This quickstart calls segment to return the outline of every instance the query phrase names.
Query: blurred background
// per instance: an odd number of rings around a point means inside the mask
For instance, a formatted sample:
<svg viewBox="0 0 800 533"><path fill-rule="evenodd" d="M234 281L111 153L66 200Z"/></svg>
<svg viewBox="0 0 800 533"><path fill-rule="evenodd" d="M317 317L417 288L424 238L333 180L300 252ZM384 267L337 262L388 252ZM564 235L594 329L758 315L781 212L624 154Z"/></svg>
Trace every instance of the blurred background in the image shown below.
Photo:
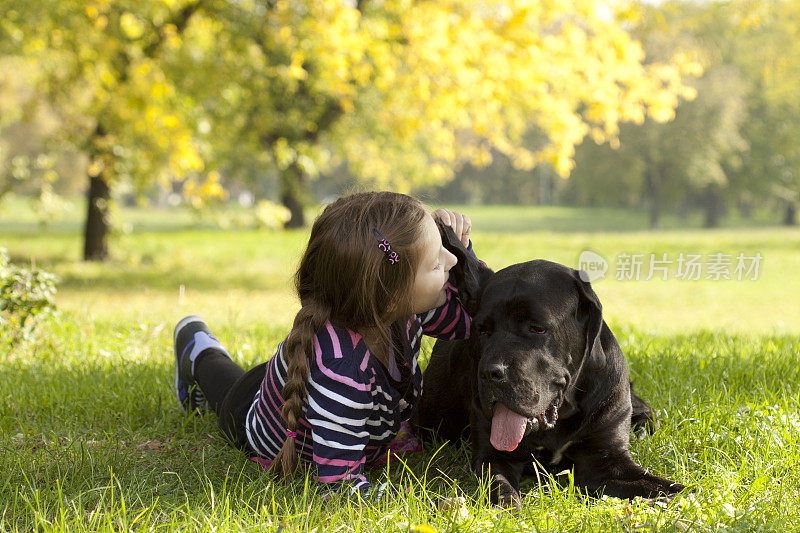
<svg viewBox="0 0 800 533"><path fill-rule="evenodd" d="M606 277L596 283L612 318L656 331L719 328L779 332L800 330L800 310L791 301L800 291L792 275L800 269L797 207L800 202L800 1L562 1L253 0L0 0L0 246L8 249L11 262L33 262L60 275L61 306L104 321L112 294L116 320L172 319L181 305L232 317L251 307L288 324L296 308L288 282L307 237L308 225L323 204L354 188L397 190L467 213L473 218L475 250L494 268L540 256L577 267L580 253L590 249L610 263ZM621 255L643 254L642 276L627 280L618 263ZM680 256L699 255L705 269L698 279L681 278ZM736 280L737 257L754 258L759 253L761 270ZM728 277L708 273L712 253L728 256ZM668 262L666 275L646 275L656 257Z"/></svg>

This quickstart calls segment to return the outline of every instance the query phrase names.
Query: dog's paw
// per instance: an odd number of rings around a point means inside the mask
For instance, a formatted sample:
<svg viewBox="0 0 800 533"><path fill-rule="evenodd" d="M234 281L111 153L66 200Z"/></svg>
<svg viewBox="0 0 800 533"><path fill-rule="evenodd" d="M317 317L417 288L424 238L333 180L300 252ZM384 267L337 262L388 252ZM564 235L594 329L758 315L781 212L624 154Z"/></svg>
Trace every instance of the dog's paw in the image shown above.
<svg viewBox="0 0 800 533"><path fill-rule="evenodd" d="M668 489L670 494L676 494L685 491L687 487L684 485L680 483L671 483Z"/></svg>
<svg viewBox="0 0 800 533"><path fill-rule="evenodd" d="M681 493L687 490L686 486L679 483L675 483L664 480L665 482L656 489L651 490L650 493L643 497L644 500L653 504L664 504L670 502ZM687 492L693 492L690 488Z"/></svg>
<svg viewBox="0 0 800 533"><path fill-rule="evenodd" d="M655 433L659 429L661 425L657 415L655 412L642 412L644 413L633 414L631 421L631 428L635 437L642 439Z"/></svg>
<svg viewBox="0 0 800 533"><path fill-rule="evenodd" d="M502 487L498 489L497 501L492 505L497 509L512 513L516 513L522 510L521 500L519 494L512 487Z"/></svg>

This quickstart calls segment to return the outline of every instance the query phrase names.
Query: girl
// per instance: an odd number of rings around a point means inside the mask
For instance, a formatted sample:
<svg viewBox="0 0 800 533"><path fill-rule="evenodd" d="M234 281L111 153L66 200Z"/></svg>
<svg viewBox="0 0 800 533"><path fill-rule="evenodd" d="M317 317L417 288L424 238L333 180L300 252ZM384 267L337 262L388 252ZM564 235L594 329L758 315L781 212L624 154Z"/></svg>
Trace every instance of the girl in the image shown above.
<svg viewBox="0 0 800 533"><path fill-rule="evenodd" d="M421 202L409 196L390 192L370 192L347 195L328 205L314 223L294 281L301 304L288 337L280 343L272 359L246 372L238 366L198 316L185 317L175 328L175 390L180 403L186 411L212 409L217 413L221 430L236 445L282 477L294 473L298 459L314 466L316 480L363 491L370 488L363 469L383 462L393 440L407 425L422 389L422 374L417 362L422 334L444 339L467 338L471 320L456 298L456 290L449 282L449 273L457 258L444 248L435 218L450 226L469 250L470 218L442 208L431 214Z"/></svg>

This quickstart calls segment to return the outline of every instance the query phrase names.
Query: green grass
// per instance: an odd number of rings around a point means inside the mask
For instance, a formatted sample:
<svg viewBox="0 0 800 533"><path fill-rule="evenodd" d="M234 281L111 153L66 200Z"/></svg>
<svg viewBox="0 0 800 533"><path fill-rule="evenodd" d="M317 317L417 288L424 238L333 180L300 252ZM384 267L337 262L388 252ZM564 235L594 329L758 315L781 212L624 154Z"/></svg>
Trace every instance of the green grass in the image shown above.
<svg viewBox="0 0 800 533"><path fill-rule="evenodd" d="M256 465L221 440L214 415L185 417L172 396L171 329L180 316L193 312L203 314L243 367L267 359L286 334L296 308L288 282L307 237L307 233L227 232L194 226L183 217L171 222L166 212L133 211L122 216L142 221L113 241L114 260L101 266L80 263L80 241L75 220L44 232L23 220L0 213L0 242L16 260L34 259L63 278L56 298L62 314L44 323L37 341L14 347L0 357L0 531L186 530L191 531L412 531L421 524L442 531L788 531L800 529L800 315L799 305L800 231L781 228L674 229L651 233L603 227L605 220L569 230L545 219L556 211L464 207L474 221L474 247L481 258L495 268L532 258L547 258L575 266L580 250L592 249L610 260L620 253L762 253L764 270L757 281L598 281L594 285L630 365L637 392L659 410L664 426L654 436L630 442L634 457L648 469L701 489L666 506L612 499L590 500L571 490L568 474L524 486L524 511L514 518L485 505L481 486L468 469L468 452L451 446L410 456L407 467L394 468L391 479L412 486L407 495L372 503L322 499L317 487L301 475L289 485L276 484ZM458 514L436 512L427 501L428 496L465 494L467 507ZM560 210L559 219L593 221L601 211ZM521 219L545 221L539 227L515 226ZM381 481L383 470L371 471L372 480ZM639 215L616 211L620 219Z"/></svg>

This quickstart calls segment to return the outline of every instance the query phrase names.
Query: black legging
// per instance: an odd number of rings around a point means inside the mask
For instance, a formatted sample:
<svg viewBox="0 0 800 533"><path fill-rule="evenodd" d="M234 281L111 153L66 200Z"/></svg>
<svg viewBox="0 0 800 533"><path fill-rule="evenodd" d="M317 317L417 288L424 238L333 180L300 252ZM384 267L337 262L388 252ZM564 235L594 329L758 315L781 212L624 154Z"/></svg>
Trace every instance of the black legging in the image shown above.
<svg viewBox="0 0 800 533"><path fill-rule="evenodd" d="M220 351L210 347L201 353L195 361L194 378L212 408L217 414L220 429L233 445L250 453L255 453L247 442L245 422L247 414L254 398L265 377L267 362L260 364L246 372L241 367Z"/></svg>

